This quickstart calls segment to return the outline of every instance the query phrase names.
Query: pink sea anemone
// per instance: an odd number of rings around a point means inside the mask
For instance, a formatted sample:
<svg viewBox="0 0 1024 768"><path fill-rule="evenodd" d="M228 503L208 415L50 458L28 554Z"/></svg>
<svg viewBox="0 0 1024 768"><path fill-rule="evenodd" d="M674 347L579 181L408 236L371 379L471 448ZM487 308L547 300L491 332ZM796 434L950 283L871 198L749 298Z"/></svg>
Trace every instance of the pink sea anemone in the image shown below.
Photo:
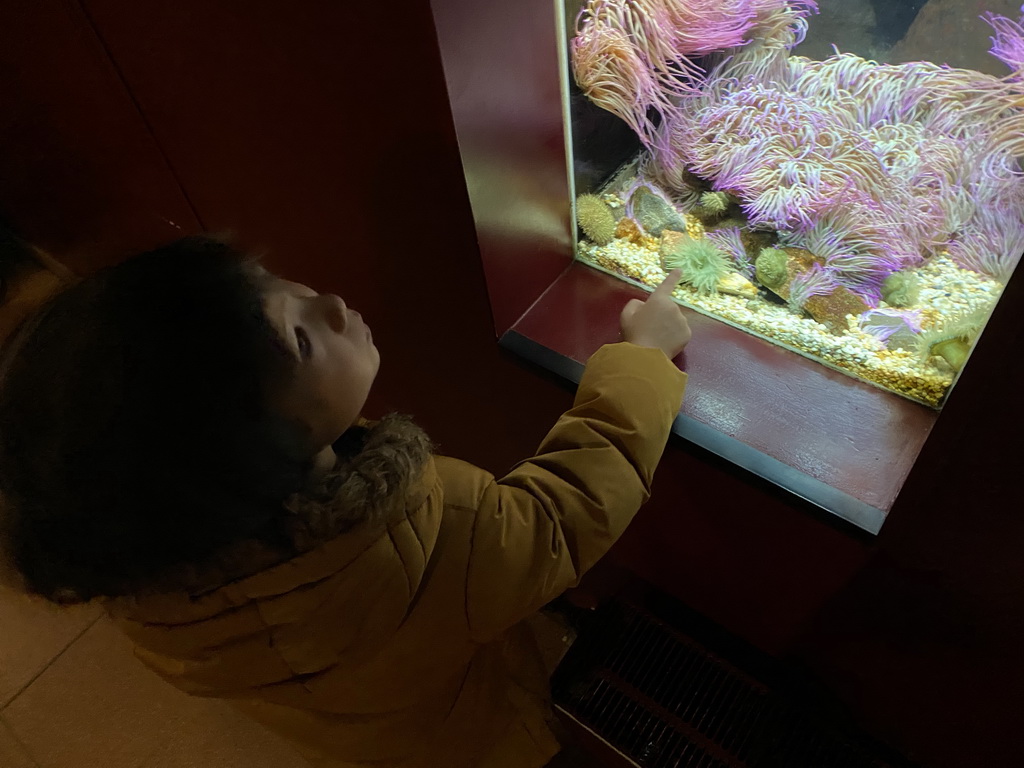
<svg viewBox="0 0 1024 768"><path fill-rule="evenodd" d="M683 3L672 0L590 0L579 13L576 22L576 35L570 46L574 78L581 89L595 104L622 118L649 147L655 141L654 125L674 112L676 100L698 93L704 73L692 57L746 43L745 35L754 21L755 12L750 0L689 0Z"/></svg>
<svg viewBox="0 0 1024 768"><path fill-rule="evenodd" d="M737 269L746 277L753 278L755 271L754 265L750 260L747 250L742 238L742 230L735 226L717 228L707 232L705 237L720 250L730 257Z"/></svg>
<svg viewBox="0 0 1024 768"><path fill-rule="evenodd" d="M993 45L990 50L991 54L1003 61L1012 71L1011 77L1018 80L1024 78L1024 26L1024 5L1021 8L1022 16L1018 22L989 12L982 15L983 19L992 26L995 34L991 39Z"/></svg>
<svg viewBox="0 0 1024 768"><path fill-rule="evenodd" d="M836 288L837 284L833 270L814 263L809 270L801 273L792 279L789 284L789 294L788 303L790 307L797 311L801 310L811 297L828 294Z"/></svg>
<svg viewBox="0 0 1024 768"><path fill-rule="evenodd" d="M753 228L776 231L782 244L804 247L823 258L830 278L874 302L886 276L945 250L961 265L1005 280L1024 251L1024 178L1019 160L1024 156L1024 22L986 14L994 30L992 52L1014 71L1004 78L923 62L884 66L846 53L819 62L788 54L806 30L806 17L817 8L812 0L590 0L579 17L572 66L581 87L595 102L625 119L646 145L641 174L656 181L669 197L691 202L707 187L735 196Z"/></svg>
<svg viewBox="0 0 1024 768"><path fill-rule="evenodd" d="M594 104L618 116L648 145L653 139L656 126L650 115L652 108L663 115L670 113L674 106L667 101L647 63L625 33L613 27L591 27L580 32L572 42L572 64L574 76L581 89Z"/></svg>

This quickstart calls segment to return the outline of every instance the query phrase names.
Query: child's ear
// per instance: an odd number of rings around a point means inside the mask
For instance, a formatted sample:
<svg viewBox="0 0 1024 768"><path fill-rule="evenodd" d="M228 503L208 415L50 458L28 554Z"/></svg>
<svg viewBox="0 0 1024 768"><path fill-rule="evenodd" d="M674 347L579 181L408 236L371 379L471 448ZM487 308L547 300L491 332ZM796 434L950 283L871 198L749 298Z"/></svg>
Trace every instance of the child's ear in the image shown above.
<svg viewBox="0 0 1024 768"><path fill-rule="evenodd" d="M310 479L317 479L333 469L336 463L337 456L332 446L328 445L313 457L313 465Z"/></svg>

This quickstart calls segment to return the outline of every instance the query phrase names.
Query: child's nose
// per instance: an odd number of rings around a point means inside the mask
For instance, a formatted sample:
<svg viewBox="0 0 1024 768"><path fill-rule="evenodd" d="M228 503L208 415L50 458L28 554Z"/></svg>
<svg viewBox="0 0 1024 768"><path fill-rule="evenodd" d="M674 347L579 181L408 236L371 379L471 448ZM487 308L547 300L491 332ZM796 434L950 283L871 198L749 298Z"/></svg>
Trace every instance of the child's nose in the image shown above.
<svg viewBox="0 0 1024 768"><path fill-rule="evenodd" d="M348 310L344 301L339 297L335 295L320 295L319 299L324 305L325 318L330 328L337 333L341 333L345 330L348 320Z"/></svg>

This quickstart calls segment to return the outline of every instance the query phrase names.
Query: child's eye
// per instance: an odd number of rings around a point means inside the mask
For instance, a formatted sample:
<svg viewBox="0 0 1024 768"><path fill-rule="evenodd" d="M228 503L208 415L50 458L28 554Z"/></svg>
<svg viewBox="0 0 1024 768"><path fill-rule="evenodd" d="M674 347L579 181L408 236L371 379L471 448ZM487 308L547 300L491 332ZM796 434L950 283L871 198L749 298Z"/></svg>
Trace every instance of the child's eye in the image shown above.
<svg viewBox="0 0 1024 768"><path fill-rule="evenodd" d="M304 360L310 358L312 351L312 345L307 333L302 327L295 327L295 335L300 356Z"/></svg>

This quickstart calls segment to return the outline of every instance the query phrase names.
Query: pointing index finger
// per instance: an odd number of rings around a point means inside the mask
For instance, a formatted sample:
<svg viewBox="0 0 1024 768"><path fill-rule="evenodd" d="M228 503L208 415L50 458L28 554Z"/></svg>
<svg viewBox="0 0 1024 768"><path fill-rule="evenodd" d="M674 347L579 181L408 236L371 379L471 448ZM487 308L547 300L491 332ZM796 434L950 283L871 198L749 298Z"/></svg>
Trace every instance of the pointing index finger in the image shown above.
<svg viewBox="0 0 1024 768"><path fill-rule="evenodd" d="M670 271L663 282L656 287L650 297L659 296L671 297L672 293L681 281L682 277L682 270L677 268Z"/></svg>

